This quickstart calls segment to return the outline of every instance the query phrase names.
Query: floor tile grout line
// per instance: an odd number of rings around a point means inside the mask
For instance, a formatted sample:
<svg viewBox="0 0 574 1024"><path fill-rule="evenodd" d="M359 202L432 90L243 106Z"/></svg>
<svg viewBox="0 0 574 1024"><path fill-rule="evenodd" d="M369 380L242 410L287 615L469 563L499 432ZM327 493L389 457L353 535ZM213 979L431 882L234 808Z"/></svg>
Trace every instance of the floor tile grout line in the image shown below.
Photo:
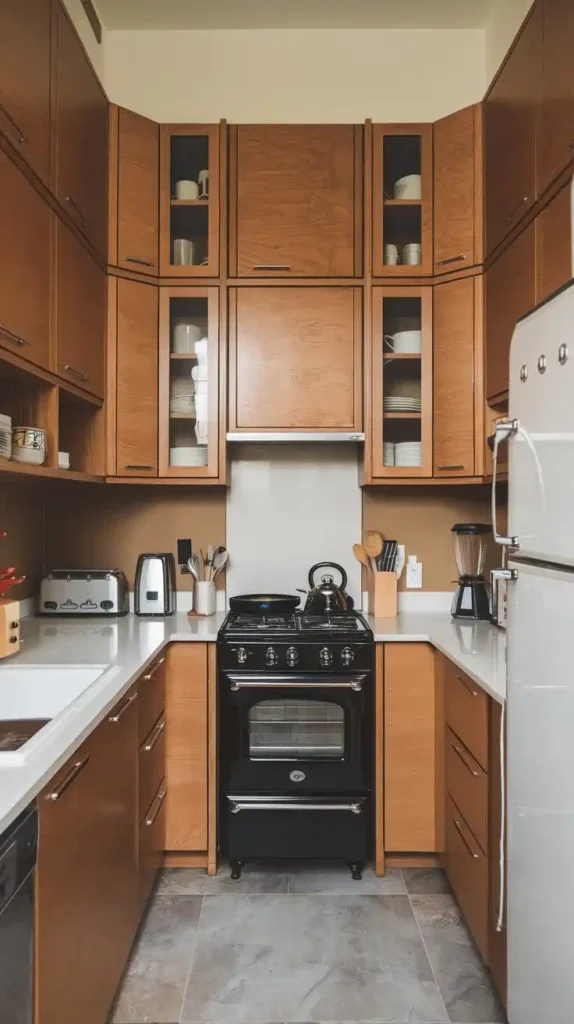
<svg viewBox="0 0 574 1024"><path fill-rule="evenodd" d="M417 927L428 963L442 1004L444 1009L446 1019L445 1024L452 1024L444 999L429 953L412 901L411 894L408 893L409 904ZM406 882L403 874L403 878L406 887Z"/></svg>
<svg viewBox="0 0 574 1024"><path fill-rule="evenodd" d="M178 1024L183 1024L183 1016L185 1005L187 992L189 985L190 976L195 956L199 933L201 920L203 914L205 898L204 894L201 894L201 904L200 911L197 922L195 934L192 946L190 959L183 989L182 1003L180 1013L178 1016Z"/></svg>

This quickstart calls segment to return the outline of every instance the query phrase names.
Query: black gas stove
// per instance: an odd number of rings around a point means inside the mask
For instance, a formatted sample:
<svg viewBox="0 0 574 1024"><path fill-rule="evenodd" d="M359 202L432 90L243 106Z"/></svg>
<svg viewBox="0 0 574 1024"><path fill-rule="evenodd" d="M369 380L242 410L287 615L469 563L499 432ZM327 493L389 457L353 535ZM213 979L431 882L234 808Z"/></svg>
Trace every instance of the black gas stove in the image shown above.
<svg viewBox="0 0 574 1024"><path fill-rule="evenodd" d="M303 612L281 615L228 613L219 633L219 664L225 668L276 669L295 671L302 669L369 668L372 657L373 633L361 614L355 611L337 615L307 615Z"/></svg>

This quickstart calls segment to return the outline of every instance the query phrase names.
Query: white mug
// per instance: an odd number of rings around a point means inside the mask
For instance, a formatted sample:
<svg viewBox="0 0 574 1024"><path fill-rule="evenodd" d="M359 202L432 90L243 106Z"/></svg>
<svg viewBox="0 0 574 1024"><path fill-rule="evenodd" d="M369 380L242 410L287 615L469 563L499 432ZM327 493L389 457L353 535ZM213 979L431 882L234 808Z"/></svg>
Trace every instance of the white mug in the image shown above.
<svg viewBox="0 0 574 1024"><path fill-rule="evenodd" d="M199 172L198 180L199 182L199 194L201 198L208 198L209 192L209 170L205 169Z"/></svg>
<svg viewBox="0 0 574 1024"><path fill-rule="evenodd" d="M417 265L421 263L421 257L422 247L420 243L409 243L403 247L401 255L401 262L406 265Z"/></svg>
<svg viewBox="0 0 574 1024"><path fill-rule="evenodd" d="M408 330L398 332L393 335L384 335L385 344L390 351L402 354L417 354L421 352L422 346L422 330Z"/></svg>
<svg viewBox="0 0 574 1024"><path fill-rule="evenodd" d="M400 261L399 260L398 246L394 244L389 243L384 245L384 263L387 265L398 265Z"/></svg>
<svg viewBox="0 0 574 1024"><path fill-rule="evenodd" d="M194 354L196 342L203 337L203 331L201 327L188 321L179 321L174 324L173 335L173 348L175 353L180 354Z"/></svg>
<svg viewBox="0 0 574 1024"><path fill-rule="evenodd" d="M191 240L184 238L177 238L173 240L173 265L193 265L194 261L194 244Z"/></svg>
<svg viewBox="0 0 574 1024"><path fill-rule="evenodd" d="M216 589L215 582L211 581L201 581L195 583L195 611L200 615L211 615L215 613L216 609Z"/></svg>
<svg viewBox="0 0 574 1024"><path fill-rule="evenodd" d="M199 186L197 182L190 180L178 180L175 185L175 198L181 200L195 200L199 198Z"/></svg>

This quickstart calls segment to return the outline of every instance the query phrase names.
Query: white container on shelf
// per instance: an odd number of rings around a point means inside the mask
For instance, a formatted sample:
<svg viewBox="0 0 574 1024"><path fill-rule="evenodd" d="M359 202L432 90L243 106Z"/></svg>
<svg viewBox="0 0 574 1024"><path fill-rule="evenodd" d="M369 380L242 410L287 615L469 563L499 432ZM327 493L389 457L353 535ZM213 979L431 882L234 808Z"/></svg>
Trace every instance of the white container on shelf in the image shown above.
<svg viewBox="0 0 574 1024"><path fill-rule="evenodd" d="M11 417L4 414L0 414L0 456L8 459L11 457L12 437L12 424Z"/></svg>
<svg viewBox="0 0 574 1024"><path fill-rule="evenodd" d="M194 467L207 465L208 459L207 446L182 446L170 448L170 465L174 467Z"/></svg>
<svg viewBox="0 0 574 1024"><path fill-rule="evenodd" d="M46 431L40 428L25 426L15 426L12 431L12 458L17 462L34 465L41 465L45 462L46 454Z"/></svg>
<svg viewBox="0 0 574 1024"><path fill-rule="evenodd" d="M60 451L58 453L58 469L69 470L70 468L70 455L68 452Z"/></svg>
<svg viewBox="0 0 574 1024"><path fill-rule="evenodd" d="M393 189L393 198L399 200L420 200L422 195L422 180L420 174L411 174L402 177L395 182Z"/></svg>
<svg viewBox="0 0 574 1024"><path fill-rule="evenodd" d="M173 336L173 351L177 354L185 354L193 355L195 352L195 345L203 337L203 331L200 326L190 321L181 320L174 323Z"/></svg>

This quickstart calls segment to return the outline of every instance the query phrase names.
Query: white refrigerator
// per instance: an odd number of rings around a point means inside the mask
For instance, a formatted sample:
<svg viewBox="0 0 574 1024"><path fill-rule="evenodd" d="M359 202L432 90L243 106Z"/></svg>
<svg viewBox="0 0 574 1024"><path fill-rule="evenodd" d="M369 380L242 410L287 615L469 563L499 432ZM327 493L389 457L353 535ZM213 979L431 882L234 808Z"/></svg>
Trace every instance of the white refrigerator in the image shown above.
<svg viewBox="0 0 574 1024"><path fill-rule="evenodd" d="M509 434L509 515L507 540L513 545L508 568L515 577L508 586L507 791L507 852L508 1016L510 1024L571 1024L574 1020L574 281L517 323L511 347L510 366L509 420L498 429L498 441Z"/></svg>

